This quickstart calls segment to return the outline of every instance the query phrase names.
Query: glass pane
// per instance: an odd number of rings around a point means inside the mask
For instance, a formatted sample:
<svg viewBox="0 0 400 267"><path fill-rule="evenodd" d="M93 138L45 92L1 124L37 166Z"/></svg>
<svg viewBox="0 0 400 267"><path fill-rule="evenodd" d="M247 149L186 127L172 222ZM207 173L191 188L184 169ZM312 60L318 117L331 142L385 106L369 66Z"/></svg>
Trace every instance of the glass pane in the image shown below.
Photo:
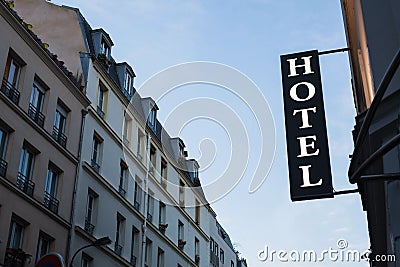
<svg viewBox="0 0 400 267"><path fill-rule="evenodd" d="M4 159L5 157L6 148L7 136L7 132L1 129L0 130L0 159Z"/></svg>
<svg viewBox="0 0 400 267"><path fill-rule="evenodd" d="M32 175L34 162L34 154L27 150L28 149L23 149L21 154L19 170L26 178L30 180Z"/></svg>
<svg viewBox="0 0 400 267"><path fill-rule="evenodd" d="M65 126L66 118L61 111L57 109L56 112L55 116L54 125L59 131L60 133L64 133L65 129Z"/></svg>
<svg viewBox="0 0 400 267"><path fill-rule="evenodd" d="M49 169L48 172L46 182L46 186L45 191L49 194L55 198L57 194L58 176L58 174L53 170Z"/></svg>

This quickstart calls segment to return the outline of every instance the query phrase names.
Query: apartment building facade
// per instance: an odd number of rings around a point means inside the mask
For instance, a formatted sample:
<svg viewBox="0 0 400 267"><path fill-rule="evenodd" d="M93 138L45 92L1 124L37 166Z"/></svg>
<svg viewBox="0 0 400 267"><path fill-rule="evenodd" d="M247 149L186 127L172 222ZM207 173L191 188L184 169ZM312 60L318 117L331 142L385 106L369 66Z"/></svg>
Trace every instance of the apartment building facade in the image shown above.
<svg viewBox="0 0 400 267"><path fill-rule="evenodd" d="M2 80L0 92L0 266L33 266L43 255L55 250L63 257L67 257L70 230L73 193L78 162L82 115L81 111L89 105L89 101L84 94L79 80L57 60L56 55L50 52L47 44L42 42L31 30L32 25L26 23L11 9L12 5L0 0L0 34L4 37L0 43L0 73Z"/></svg>
<svg viewBox="0 0 400 267"><path fill-rule="evenodd" d="M345 25L347 41L350 50L349 55L352 73L354 100L357 113L354 135L355 149L353 153L349 170L350 182L357 183L361 196L363 207L367 214L369 235L371 244L370 266L400 266L400 214L399 210L400 182L400 134L400 72L399 68L400 56L400 20L396 12L400 9L400 2L393 0L384 1L358 0L341 0ZM397 261L376 261L375 258L380 255L395 255Z"/></svg>
<svg viewBox="0 0 400 267"><path fill-rule="evenodd" d="M83 122L82 152L74 201L74 212L72 220L74 227L71 233L71 248L66 262L70 264L71 254L99 238L107 236L112 240L112 244L108 246L88 248L76 257L72 264L78 266L206 266L211 263L210 236L216 234L216 240L222 237L218 233L222 227L217 223L215 216L202 191L198 170L199 166L195 160L188 158L184 142L178 137L171 138L157 119L157 104L150 98L143 98L135 91L134 84L135 74L131 66L125 62L117 62L112 58L113 41L104 29L92 29L78 9L64 6L58 6L43 0L15 0L15 8L20 16L34 25L38 25L35 32L60 54L68 67L75 70L78 76L82 75L86 94L91 103ZM226 243L226 237L218 241L222 247L226 246L226 261L217 266L236 266L236 257L231 244ZM53 30L62 33L57 38L52 35ZM68 36L73 41L66 43L64 36ZM52 25L51 29L45 25Z"/></svg>

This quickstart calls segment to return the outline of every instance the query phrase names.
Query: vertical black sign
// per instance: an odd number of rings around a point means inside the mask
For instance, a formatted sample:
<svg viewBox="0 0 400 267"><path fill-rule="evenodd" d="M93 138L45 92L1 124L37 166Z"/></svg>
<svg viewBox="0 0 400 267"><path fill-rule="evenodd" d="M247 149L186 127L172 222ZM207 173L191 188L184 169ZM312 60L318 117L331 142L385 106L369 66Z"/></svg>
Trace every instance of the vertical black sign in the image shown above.
<svg viewBox="0 0 400 267"><path fill-rule="evenodd" d="M326 127L325 114L323 100L318 51L314 50L299 53L281 56L281 63L285 118L287 147L291 200L295 201L312 199L333 197L333 192L331 170Z"/></svg>

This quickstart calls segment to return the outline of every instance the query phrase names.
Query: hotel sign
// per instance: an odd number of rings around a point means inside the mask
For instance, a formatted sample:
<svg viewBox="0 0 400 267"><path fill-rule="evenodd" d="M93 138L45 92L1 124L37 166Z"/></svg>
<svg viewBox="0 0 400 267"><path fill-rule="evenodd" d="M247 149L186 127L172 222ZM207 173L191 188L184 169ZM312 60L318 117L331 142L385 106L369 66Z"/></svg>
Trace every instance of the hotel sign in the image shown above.
<svg viewBox="0 0 400 267"><path fill-rule="evenodd" d="M295 201L333 197L332 179L325 118L318 52L317 50L316 50L281 56L281 64L285 117L286 134L291 200Z"/></svg>

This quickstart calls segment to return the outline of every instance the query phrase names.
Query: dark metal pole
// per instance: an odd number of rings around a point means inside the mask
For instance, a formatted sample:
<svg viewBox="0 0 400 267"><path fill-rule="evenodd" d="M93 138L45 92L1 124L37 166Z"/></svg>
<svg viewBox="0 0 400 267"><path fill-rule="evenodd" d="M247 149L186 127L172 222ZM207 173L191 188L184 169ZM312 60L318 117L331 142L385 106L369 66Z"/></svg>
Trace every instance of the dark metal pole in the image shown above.
<svg viewBox="0 0 400 267"><path fill-rule="evenodd" d="M340 48L342 49L337 49L324 51L318 52L318 55L323 55L335 53L342 52L346 52L350 50L350 48Z"/></svg>

